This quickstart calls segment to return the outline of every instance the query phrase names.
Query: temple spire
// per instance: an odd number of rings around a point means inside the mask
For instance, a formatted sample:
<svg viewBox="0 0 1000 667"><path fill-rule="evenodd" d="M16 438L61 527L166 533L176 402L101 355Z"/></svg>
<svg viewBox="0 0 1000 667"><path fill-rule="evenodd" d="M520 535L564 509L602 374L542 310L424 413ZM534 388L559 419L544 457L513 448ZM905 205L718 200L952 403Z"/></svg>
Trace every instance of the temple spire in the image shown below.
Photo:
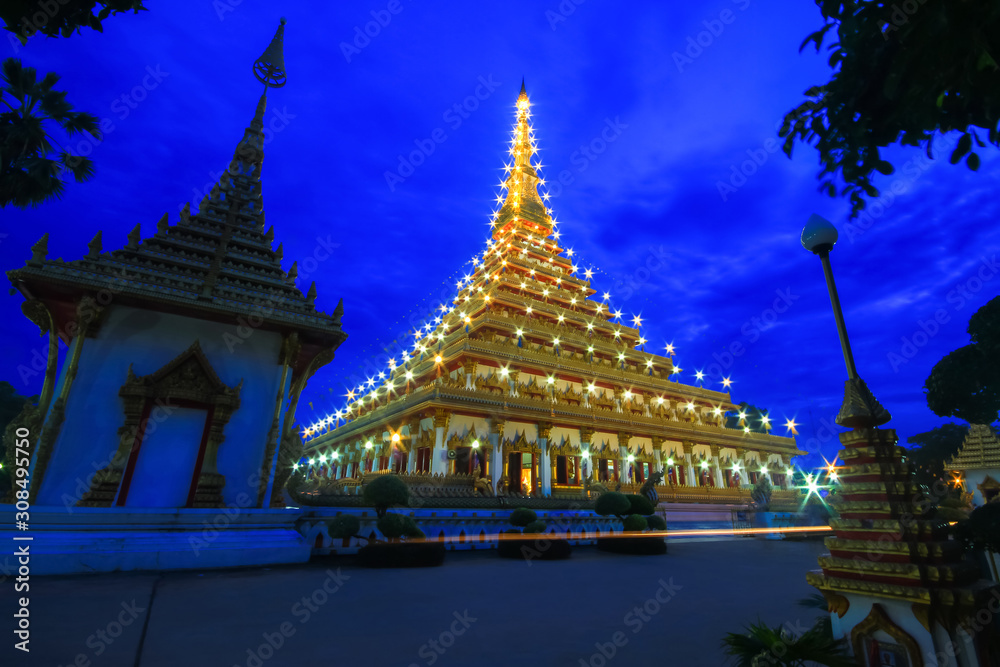
<svg viewBox="0 0 1000 667"><path fill-rule="evenodd" d="M215 210L231 224L262 229L264 223L260 181L261 167L264 156L264 118L267 100L266 95L268 88L285 86L287 80L283 55L283 41L285 21L283 17L271 42L259 58L254 61L253 72L258 81L264 84L264 90L258 101L254 115L242 138L234 151L234 155L227 169L199 208L199 214L206 214L210 208Z"/></svg>
<svg viewBox="0 0 1000 667"><path fill-rule="evenodd" d="M516 104L516 124L510 153L514 162L505 165L507 176L503 186L506 190L506 195L501 208L496 214L494 230L494 238L501 236L507 228L519 223L525 224L535 232L547 236L551 231L553 223L538 191L538 186L542 182L536 171L537 163L532 163L535 151L532 128L529 122L531 105L523 80Z"/></svg>
<svg viewBox="0 0 1000 667"><path fill-rule="evenodd" d="M283 56L283 45L284 27L287 20L282 16L278 29L269 45L262 55L255 62L253 68L255 77L265 85L265 94L268 87L280 88L284 86L287 81Z"/></svg>

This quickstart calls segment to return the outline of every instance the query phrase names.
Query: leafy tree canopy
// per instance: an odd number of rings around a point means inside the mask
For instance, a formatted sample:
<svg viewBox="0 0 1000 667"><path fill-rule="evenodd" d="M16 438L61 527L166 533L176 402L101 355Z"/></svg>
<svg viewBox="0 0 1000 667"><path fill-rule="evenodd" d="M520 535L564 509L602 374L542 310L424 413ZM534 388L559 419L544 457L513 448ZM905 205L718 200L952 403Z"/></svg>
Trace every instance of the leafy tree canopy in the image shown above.
<svg viewBox="0 0 1000 667"><path fill-rule="evenodd" d="M969 430L967 425L948 423L937 427L928 432L917 434L908 438L907 442L914 446L908 451L907 455L915 467L918 480L921 484L931 485L938 480L946 481L944 467L945 463L955 456L965 439Z"/></svg>
<svg viewBox="0 0 1000 667"><path fill-rule="evenodd" d="M103 32L101 21L113 14L131 11L136 14L142 10L146 10L141 1L129 0L109 0L105 1L87 0L62 0L46 2L35 0L5 0L0 6L0 18L5 24L5 29L16 35L23 45L36 32L51 37L68 37L75 32L79 33L83 27L88 27L99 32Z"/></svg>
<svg viewBox="0 0 1000 667"><path fill-rule="evenodd" d="M610 491L601 494L595 501L595 512L601 516L615 515L623 518L629 511L631 507L631 503L629 499L626 495L619 492Z"/></svg>
<svg viewBox="0 0 1000 667"><path fill-rule="evenodd" d="M517 527L524 527L537 520L537 515L535 511L524 507L518 507L512 511L508 519L510 524Z"/></svg>
<svg viewBox="0 0 1000 667"><path fill-rule="evenodd" d="M384 517L388 508L395 505L407 506L409 502L409 488L397 475L387 474L377 477L363 486L363 497L366 502L374 507L379 518Z"/></svg>
<svg viewBox="0 0 1000 667"><path fill-rule="evenodd" d="M935 365L925 383L928 407L936 414L943 417L955 417L971 423L982 424L993 424L1000 415L1000 365L997 361L1000 350L1000 297L996 297L979 309L970 319L968 329L972 343L949 353Z"/></svg>
<svg viewBox="0 0 1000 667"><path fill-rule="evenodd" d="M949 160L953 164L963 160L974 171L981 164L977 149L1000 144L1000 67L992 55L1000 52L1000 4L993 2L956 2L952 0L922 0L918 3L902 3L873 0L815 0L826 23L805 39L801 48L814 43L818 53L831 31L836 37L828 47L832 76L828 82L805 90L806 101L785 115L779 135L785 138L784 151L790 156L796 140L816 147L819 152L821 191L837 197L836 175L840 174L845 184L839 195L849 195L855 217L866 206L863 196L878 197L880 193L870 180L875 172L890 175L896 170L879 151L891 145L923 147L932 158L932 141L938 134L961 133Z"/></svg>
<svg viewBox="0 0 1000 667"><path fill-rule="evenodd" d="M35 206L49 199L60 197L64 189L63 176L68 174L78 182L88 181L94 174L93 162L87 158L72 154L60 144L51 131L58 126L68 137L86 133L100 140L99 119L91 114L74 110L66 100L66 92L54 89L60 77L50 71L39 82L35 68L23 67L17 58L6 58L0 67L0 208L10 205L20 208Z"/></svg>

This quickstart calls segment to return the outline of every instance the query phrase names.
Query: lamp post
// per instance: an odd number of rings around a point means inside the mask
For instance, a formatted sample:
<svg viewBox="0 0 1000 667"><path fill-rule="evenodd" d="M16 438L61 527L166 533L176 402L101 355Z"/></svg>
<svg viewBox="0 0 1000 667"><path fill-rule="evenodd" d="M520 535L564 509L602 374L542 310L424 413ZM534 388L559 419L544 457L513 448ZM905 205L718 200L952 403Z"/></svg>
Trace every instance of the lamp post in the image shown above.
<svg viewBox="0 0 1000 667"><path fill-rule="evenodd" d="M833 275L829 255L839 237L837 231L831 222L816 214L812 214L802 232L801 241L804 248L820 257L836 323L848 376L845 391L845 398L835 423L849 428L874 427L887 423L891 418L890 414L877 400L860 377L857 372Z"/></svg>

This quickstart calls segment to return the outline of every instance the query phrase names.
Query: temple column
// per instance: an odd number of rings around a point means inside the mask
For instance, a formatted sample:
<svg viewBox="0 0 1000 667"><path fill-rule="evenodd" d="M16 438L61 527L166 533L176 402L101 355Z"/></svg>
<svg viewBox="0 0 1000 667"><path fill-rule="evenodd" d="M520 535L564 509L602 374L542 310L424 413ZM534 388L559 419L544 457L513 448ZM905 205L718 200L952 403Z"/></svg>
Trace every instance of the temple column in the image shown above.
<svg viewBox="0 0 1000 667"><path fill-rule="evenodd" d="M491 446L491 459L490 464L491 484L493 489L496 490L499 481L504 472L504 464L501 443L505 422L501 420L492 420L490 427L489 441Z"/></svg>
<svg viewBox="0 0 1000 667"><path fill-rule="evenodd" d="M549 459L549 451L548 440L551 429L551 424L543 423L538 423L538 443L540 451L538 467L538 472L542 496L551 496L551 463Z"/></svg>
<svg viewBox="0 0 1000 667"><path fill-rule="evenodd" d="M720 454L720 448L716 445L710 445L711 460L711 464L713 468L713 476L716 488L725 488L724 478L722 473L719 454Z"/></svg>
<svg viewBox="0 0 1000 667"><path fill-rule="evenodd" d="M632 484L633 480L631 475L629 475L629 465L628 457L630 452L629 447L629 442L632 437L630 433L624 432L618 432L618 438L620 465L621 474L619 476L619 481L623 484Z"/></svg>
<svg viewBox="0 0 1000 667"><path fill-rule="evenodd" d="M588 477L593 476L594 480L598 479L597 471L593 470L594 462L592 458L583 455L584 452L590 453L594 431L594 429L584 427L579 430L580 436L581 462L581 466L586 464L586 475L581 470L581 483Z"/></svg>
<svg viewBox="0 0 1000 667"><path fill-rule="evenodd" d="M766 474L762 473L768 478L769 482L773 485L772 467L770 462L770 458L766 452L761 452L761 463L762 469L767 470Z"/></svg>
<svg viewBox="0 0 1000 667"><path fill-rule="evenodd" d="M746 488L749 484L749 471L745 461L746 453L744 450L736 448L735 452L740 469L740 481L739 488Z"/></svg>
<svg viewBox="0 0 1000 667"><path fill-rule="evenodd" d="M421 422L419 416L415 416L408 426L409 446L407 454L407 459L406 474L414 474L416 465L417 454L420 442L421 430Z"/></svg>
<svg viewBox="0 0 1000 667"><path fill-rule="evenodd" d="M690 441L685 441L683 444L686 454L686 459L687 463L686 468L686 472L688 479L688 486L693 487L697 487L699 484L695 472L695 464L694 443Z"/></svg>
<svg viewBox="0 0 1000 667"><path fill-rule="evenodd" d="M435 436L435 442L432 454L431 471L434 474L447 474L448 461L445 449L445 435L447 430L451 415L449 411L442 409L436 409L434 418Z"/></svg>

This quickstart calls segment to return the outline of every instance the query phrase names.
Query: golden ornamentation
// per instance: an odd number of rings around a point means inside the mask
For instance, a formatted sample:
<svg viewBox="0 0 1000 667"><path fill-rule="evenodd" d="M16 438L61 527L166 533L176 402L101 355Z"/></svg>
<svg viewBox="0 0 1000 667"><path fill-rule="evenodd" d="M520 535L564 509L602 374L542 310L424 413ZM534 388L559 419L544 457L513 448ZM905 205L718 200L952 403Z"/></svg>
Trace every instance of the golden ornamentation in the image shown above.
<svg viewBox="0 0 1000 667"><path fill-rule="evenodd" d="M121 481L121 475L133 447L140 436L142 427L141 418L148 406L170 405L174 402L187 402L208 408L211 415L206 446L195 490L194 507L223 507L221 492L225 478L215 469L218 449L224 439L223 428L240 404L239 397L242 381L235 388L226 386L212 368L196 340L190 347L160 369L147 376L136 376L130 364L126 381L119 392L124 404L125 420L119 431L118 447L110 463L101 475L95 475L89 492L79 502L79 506L110 506L117 491L117 485L112 493L110 486Z"/></svg>
<svg viewBox="0 0 1000 667"><path fill-rule="evenodd" d="M32 482L29 488L29 502L34 503L41 488L41 484L56 441L65 420L65 398L59 397L54 402L42 426L42 431L38 437L38 448L34 468L32 472Z"/></svg>
<svg viewBox="0 0 1000 667"><path fill-rule="evenodd" d="M873 636L876 631L883 631L897 641L906 649L910 663L910 667L924 667L923 657L918 642L904 630L893 622L880 604L874 603L868 617L853 627L851 634L851 645L855 656L866 656L864 638Z"/></svg>
<svg viewBox="0 0 1000 667"><path fill-rule="evenodd" d="M829 590L821 590L821 593L827 602L829 612L837 614L842 619L850 607L850 601L844 596Z"/></svg>

